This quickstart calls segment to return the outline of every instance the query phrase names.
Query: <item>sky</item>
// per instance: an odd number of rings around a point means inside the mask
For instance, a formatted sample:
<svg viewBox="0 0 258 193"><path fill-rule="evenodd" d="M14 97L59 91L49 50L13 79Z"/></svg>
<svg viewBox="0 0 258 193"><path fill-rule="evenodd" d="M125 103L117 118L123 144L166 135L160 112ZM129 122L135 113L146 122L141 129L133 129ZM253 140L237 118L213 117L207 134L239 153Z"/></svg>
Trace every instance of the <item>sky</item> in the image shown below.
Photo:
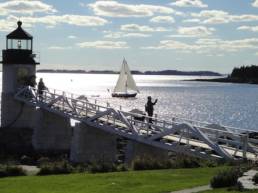
<svg viewBox="0 0 258 193"><path fill-rule="evenodd" d="M234 67L245 65L258 65L258 0L127 0L44 0L40 1L30 0L0 0L0 48L4 50L6 35L17 27L17 20L23 21L22 27L34 37L34 50L41 64L37 67L41 69L119 70L124 56L131 69L140 71L173 69L187 71L209 70L224 73L230 73Z"/></svg>

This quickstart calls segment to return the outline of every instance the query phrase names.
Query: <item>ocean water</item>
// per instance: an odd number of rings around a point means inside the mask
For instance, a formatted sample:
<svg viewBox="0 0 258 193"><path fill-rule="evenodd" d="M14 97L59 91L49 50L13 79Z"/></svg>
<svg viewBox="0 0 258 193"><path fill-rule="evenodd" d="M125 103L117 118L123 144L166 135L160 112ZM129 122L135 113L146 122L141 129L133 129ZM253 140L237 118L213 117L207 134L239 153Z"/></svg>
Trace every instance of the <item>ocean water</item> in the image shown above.
<svg viewBox="0 0 258 193"><path fill-rule="evenodd" d="M238 128L247 129L258 130L258 85L240 84L220 83L189 81L183 81L201 77L192 76L167 76L145 75L133 75L140 92L136 98L123 99L119 98L112 98L111 93L107 91L112 90L117 82L118 75L90 74L80 74L42 73L38 73L36 78L43 78L47 87L66 91L80 95L84 95L88 97L102 105L106 105L106 101L115 108L122 106L122 110L131 110L135 108L143 110L148 96L152 96L153 99L159 99L155 107L155 112L159 118L171 120L173 116L200 121L214 123Z"/></svg>

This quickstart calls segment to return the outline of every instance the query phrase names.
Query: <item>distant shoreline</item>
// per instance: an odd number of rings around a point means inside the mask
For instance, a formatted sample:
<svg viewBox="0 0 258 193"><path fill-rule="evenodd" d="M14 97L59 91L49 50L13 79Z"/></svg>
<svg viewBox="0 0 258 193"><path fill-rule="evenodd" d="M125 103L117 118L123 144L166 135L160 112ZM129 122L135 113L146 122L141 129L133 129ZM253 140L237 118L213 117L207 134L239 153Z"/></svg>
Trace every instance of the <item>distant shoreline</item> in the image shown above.
<svg viewBox="0 0 258 193"><path fill-rule="evenodd" d="M143 72L139 71L130 71L135 75L174 75L191 76L222 76L222 75L216 72L208 71L186 71L168 70L165 70L161 71L147 71ZM77 70L58 70L44 69L40 69L42 70L37 70L37 72L42 73L68 73L87 74L118 74L120 73L116 71L102 70L97 71L93 70L91 71Z"/></svg>
<svg viewBox="0 0 258 193"><path fill-rule="evenodd" d="M240 79L224 78L218 78L214 79L201 79L185 80L186 81L194 81L209 82L227 83L231 83L246 84L258 84L258 80L246 80Z"/></svg>

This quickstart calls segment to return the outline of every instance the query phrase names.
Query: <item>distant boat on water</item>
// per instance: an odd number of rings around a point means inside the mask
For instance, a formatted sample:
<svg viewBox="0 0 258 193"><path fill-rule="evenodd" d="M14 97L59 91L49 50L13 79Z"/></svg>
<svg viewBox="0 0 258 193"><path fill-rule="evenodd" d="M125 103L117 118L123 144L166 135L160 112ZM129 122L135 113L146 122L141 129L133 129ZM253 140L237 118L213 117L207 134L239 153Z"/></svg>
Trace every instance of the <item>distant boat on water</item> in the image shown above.
<svg viewBox="0 0 258 193"><path fill-rule="evenodd" d="M125 57L123 60L122 66L121 68L119 77L113 92L112 93L112 97L124 97L126 98L131 97L135 97L139 91L134 80L126 60L125 61Z"/></svg>

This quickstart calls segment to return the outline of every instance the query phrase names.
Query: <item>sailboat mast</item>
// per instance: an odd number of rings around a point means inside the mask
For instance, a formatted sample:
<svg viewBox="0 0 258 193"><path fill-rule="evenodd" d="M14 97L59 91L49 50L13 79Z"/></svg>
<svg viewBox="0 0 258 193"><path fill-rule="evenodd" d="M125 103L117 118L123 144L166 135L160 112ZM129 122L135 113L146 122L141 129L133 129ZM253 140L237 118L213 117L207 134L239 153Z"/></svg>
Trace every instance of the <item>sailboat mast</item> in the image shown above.
<svg viewBox="0 0 258 193"><path fill-rule="evenodd" d="M128 89L127 76L127 71L125 71L125 79L126 77L125 84L125 92L126 94ZM124 63L123 61L124 68L125 70L125 62ZM125 59L124 57L124 62L125 60Z"/></svg>

